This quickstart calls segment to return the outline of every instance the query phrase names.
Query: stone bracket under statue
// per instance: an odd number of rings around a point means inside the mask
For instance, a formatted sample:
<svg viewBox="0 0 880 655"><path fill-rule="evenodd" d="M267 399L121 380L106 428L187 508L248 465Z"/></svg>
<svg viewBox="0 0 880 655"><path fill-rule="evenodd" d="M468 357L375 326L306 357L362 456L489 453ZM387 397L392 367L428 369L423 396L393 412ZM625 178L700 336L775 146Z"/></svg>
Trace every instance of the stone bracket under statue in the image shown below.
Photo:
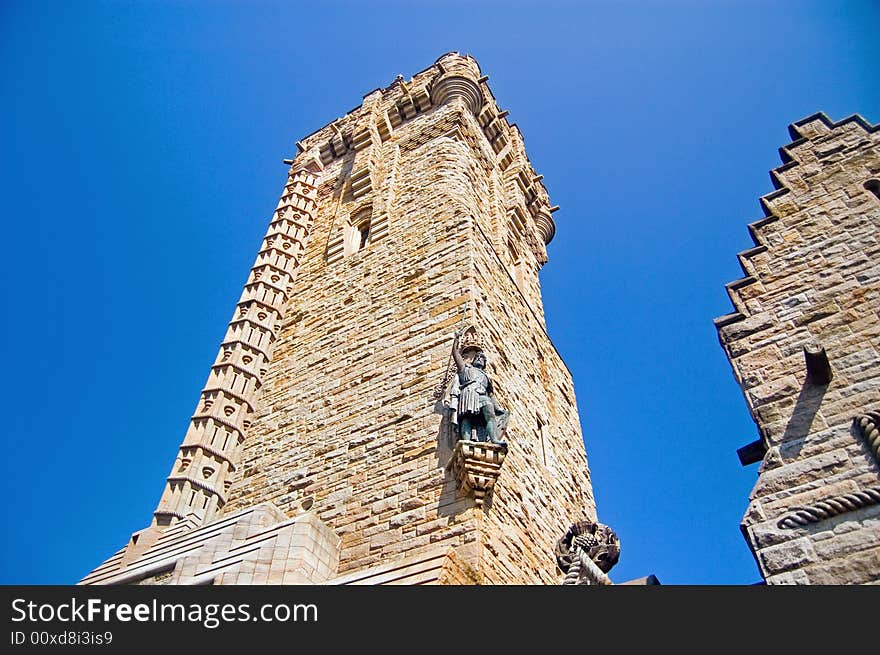
<svg viewBox="0 0 880 655"><path fill-rule="evenodd" d="M468 495L473 495L477 507L482 507L487 496L493 489L500 474L501 468L507 453L507 446L485 442L459 440L456 444L446 470L456 482L457 487Z"/></svg>

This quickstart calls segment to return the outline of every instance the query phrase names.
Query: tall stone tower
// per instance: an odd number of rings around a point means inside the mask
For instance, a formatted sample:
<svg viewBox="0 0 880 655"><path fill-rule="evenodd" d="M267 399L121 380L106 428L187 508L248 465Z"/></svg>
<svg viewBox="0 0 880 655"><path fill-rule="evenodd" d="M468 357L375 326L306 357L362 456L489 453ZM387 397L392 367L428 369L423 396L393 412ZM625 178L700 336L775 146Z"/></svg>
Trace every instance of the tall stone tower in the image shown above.
<svg viewBox="0 0 880 655"><path fill-rule="evenodd" d="M761 461L759 476L741 527L767 584L839 584L880 582L880 300L880 130L857 115L835 124L820 113L789 126L794 142L780 150L784 164L770 173L777 190L761 199L767 216L749 226L755 247L739 254L746 278L727 284L736 312L715 320L719 336L757 426L761 438L738 451L743 464Z"/></svg>
<svg viewBox="0 0 880 655"><path fill-rule="evenodd" d="M389 87L366 94L362 105L298 142L288 178L150 525L82 581L87 584L130 583L560 583L562 567L579 545L577 533L595 529L596 514L571 376L546 333L538 275L555 230L548 193L525 154L521 133L499 108L475 60L451 52L408 81L399 76ZM458 439L454 386L459 377L451 348L457 331L462 361L484 351L494 393L492 405L506 444L493 443L479 426L469 440Z"/></svg>

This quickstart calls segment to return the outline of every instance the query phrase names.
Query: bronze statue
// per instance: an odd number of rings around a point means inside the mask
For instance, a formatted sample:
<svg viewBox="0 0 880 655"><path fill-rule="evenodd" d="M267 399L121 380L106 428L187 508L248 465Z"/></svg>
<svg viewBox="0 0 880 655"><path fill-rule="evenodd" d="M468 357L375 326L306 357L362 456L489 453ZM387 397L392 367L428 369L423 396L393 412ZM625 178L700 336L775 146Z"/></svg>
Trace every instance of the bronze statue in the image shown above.
<svg viewBox="0 0 880 655"><path fill-rule="evenodd" d="M492 383L485 371L488 361L482 350L477 352L470 364L466 363L459 349L460 331L455 333L452 352L457 371L457 376L451 393L452 423L458 424L460 440L488 441L494 444L506 446L506 442L500 439L500 435L505 431L510 412L499 407L494 399Z"/></svg>

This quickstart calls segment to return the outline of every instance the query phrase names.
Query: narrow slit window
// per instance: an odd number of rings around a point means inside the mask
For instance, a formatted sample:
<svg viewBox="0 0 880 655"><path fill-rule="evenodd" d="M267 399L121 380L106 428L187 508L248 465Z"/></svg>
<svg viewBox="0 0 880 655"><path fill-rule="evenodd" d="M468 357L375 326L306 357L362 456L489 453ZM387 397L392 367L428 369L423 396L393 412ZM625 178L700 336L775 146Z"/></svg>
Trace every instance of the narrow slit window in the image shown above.
<svg viewBox="0 0 880 655"><path fill-rule="evenodd" d="M358 228L359 236L359 245L357 249L359 251L364 249L369 242L370 232L370 221L365 222L360 224Z"/></svg>
<svg viewBox="0 0 880 655"><path fill-rule="evenodd" d="M536 418L537 428L537 432L541 454L542 462L545 467L547 466L546 439L545 426L539 415Z"/></svg>

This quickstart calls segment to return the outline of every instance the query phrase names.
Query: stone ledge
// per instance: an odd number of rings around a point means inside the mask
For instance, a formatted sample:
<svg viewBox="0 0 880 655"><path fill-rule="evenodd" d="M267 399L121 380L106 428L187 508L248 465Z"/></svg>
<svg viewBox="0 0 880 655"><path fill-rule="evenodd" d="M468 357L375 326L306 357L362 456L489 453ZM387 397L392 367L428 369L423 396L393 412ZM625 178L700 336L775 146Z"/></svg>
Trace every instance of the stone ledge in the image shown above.
<svg viewBox="0 0 880 655"><path fill-rule="evenodd" d="M124 558L122 550L84 578L79 584L88 585L145 584L313 584L325 582L338 568L340 538L313 514L309 513L290 519L271 503L263 503L189 531L172 529L165 531L149 528L138 535L142 541L149 532L149 542L134 557Z"/></svg>
<svg viewBox="0 0 880 655"><path fill-rule="evenodd" d="M480 442L460 440L456 444L446 469L456 481L457 487L466 494L474 496L476 507L482 507L485 499L492 490L500 474L501 467L507 454L507 446L494 444L489 442Z"/></svg>

